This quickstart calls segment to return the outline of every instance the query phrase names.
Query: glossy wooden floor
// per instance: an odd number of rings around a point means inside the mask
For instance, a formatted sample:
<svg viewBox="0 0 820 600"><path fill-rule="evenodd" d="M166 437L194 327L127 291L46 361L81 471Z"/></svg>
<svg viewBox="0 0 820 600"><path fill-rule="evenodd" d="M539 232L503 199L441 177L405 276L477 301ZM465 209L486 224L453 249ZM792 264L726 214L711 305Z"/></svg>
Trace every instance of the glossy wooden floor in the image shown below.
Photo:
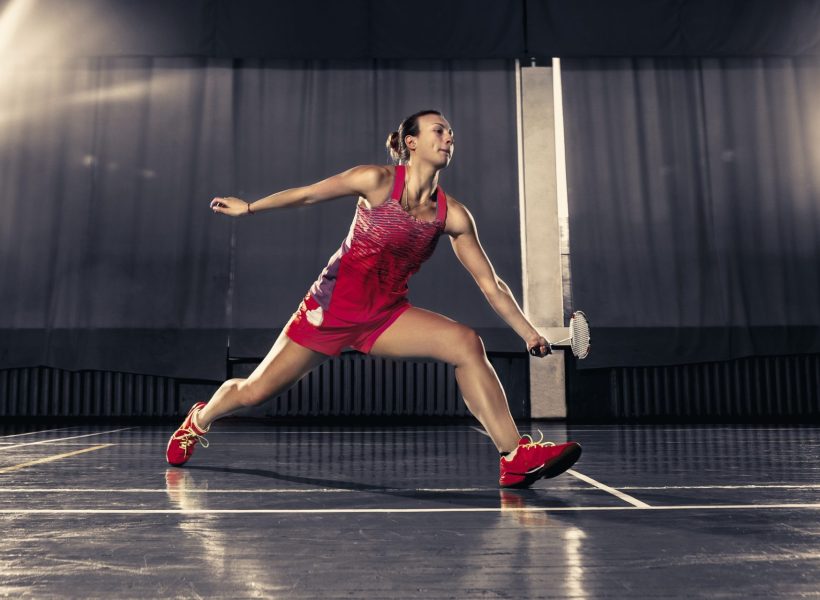
<svg viewBox="0 0 820 600"><path fill-rule="evenodd" d="M573 427L540 424L548 440L576 439L585 451L575 470L521 493L497 490L497 454L483 433L468 425L412 428L289 427L222 421L209 433L210 449L199 448L186 469L168 468L163 455L169 427L0 428L0 596L46 598L799 598L820 596L820 427L693 426L689 427Z"/></svg>

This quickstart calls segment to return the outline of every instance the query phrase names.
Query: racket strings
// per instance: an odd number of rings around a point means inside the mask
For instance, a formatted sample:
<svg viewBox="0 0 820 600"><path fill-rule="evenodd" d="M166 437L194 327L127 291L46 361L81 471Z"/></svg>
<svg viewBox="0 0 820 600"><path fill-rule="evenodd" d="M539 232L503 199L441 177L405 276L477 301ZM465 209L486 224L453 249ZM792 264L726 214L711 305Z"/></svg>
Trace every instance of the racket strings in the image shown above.
<svg viewBox="0 0 820 600"><path fill-rule="evenodd" d="M579 358L585 358L589 352L590 340L590 331L588 322L584 314L579 311L573 317L570 324L570 344L573 354Z"/></svg>

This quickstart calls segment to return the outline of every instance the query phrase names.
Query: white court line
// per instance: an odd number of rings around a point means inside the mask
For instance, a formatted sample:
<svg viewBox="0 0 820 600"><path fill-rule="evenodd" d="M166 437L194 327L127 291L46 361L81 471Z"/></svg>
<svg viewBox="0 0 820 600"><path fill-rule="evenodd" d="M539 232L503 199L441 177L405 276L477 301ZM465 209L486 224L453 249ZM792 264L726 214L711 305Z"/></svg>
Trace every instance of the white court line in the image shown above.
<svg viewBox="0 0 820 600"><path fill-rule="evenodd" d="M820 484L744 484L740 485L702 485L680 486L619 486L619 490L644 490L648 491L679 490L702 490L723 489L732 490L755 489L820 489Z"/></svg>
<svg viewBox="0 0 820 600"><path fill-rule="evenodd" d="M369 490L365 489L335 488L317 488L313 489L295 488L230 489L194 489L179 487L184 493L201 494L317 494L343 493L448 493L487 492L499 492L499 487L488 488L389 488ZM78 494L87 493L91 494L98 493L108 494L125 493L166 493L173 490L165 488L38 488L15 487L17 488L0 488L0 494L29 493L74 493ZM590 489L585 487L576 487L550 488L548 491L582 491Z"/></svg>
<svg viewBox="0 0 820 600"><path fill-rule="evenodd" d="M209 432L209 436L216 434L259 434L282 435L323 434L371 434L375 433L396 434L441 433L466 432L476 428L471 427L458 429L443 426L439 429L399 430L370 430L366 429L356 430L338 430L334 429L322 430L300 430L282 431L275 429L250 431L246 430L229 430L215 429Z"/></svg>
<svg viewBox="0 0 820 600"><path fill-rule="evenodd" d="M415 493L455 493L496 492L501 489L497 487L476 487L472 488L387 488L374 490L342 488L267 488L229 489L209 488L205 489L185 488L185 493L198 494L319 494L342 493ZM168 493L168 488L60 488L9 487L0 489L0 494L37 493L41 494L58 493L91 494L101 494ZM619 490L671 491L678 490L706 490L721 489L733 490L760 489L820 489L820 484L793 485L786 484L782 485L724 485L702 486L620 487ZM552 486L545 488L531 488L533 492L540 491L545 492L590 491L589 486Z"/></svg>
<svg viewBox="0 0 820 600"><path fill-rule="evenodd" d="M51 439L12 445L8 446L0 446L0 451L29 446L33 445L46 444L72 439L75 439L89 437L133 429L139 429L138 425L133 427L129 427L95 433Z"/></svg>
<svg viewBox="0 0 820 600"><path fill-rule="evenodd" d="M48 432L60 431L72 428L70 427L63 427L65 428L60 428L41 430L24 433L8 435L0 435L0 439L6 439L16 437L31 435Z"/></svg>
<svg viewBox="0 0 820 600"><path fill-rule="evenodd" d="M103 444L94 446L56 455L48 456L18 464L0 468L0 473L6 473L21 470L29 467L59 460L102 449L111 446L111 444Z"/></svg>
<svg viewBox="0 0 820 600"><path fill-rule="evenodd" d="M316 447L316 442L304 441L286 441L280 440L249 442L239 442L231 441L229 442L218 440L222 443L229 443L231 447L246 447L250 446L270 448L276 448L281 445L286 445L290 447ZM114 445L121 447L151 447L164 446L168 438L163 438L161 442L155 441L116 442ZM376 441L356 441L352 444L357 448L367 448L371 447L380 448L384 448L386 444ZM461 446L479 446L486 447L486 443L482 442L465 442L458 444ZM83 446L87 444L81 442L65 442L60 444L66 446ZM5 444L0 441L0 450L6 447L12 446L12 444ZM206 437L210 440L213 439L212 433L208 433ZM339 445L343 442L335 442Z"/></svg>
<svg viewBox="0 0 820 600"><path fill-rule="evenodd" d="M632 427L604 426L592 428L584 428L566 427L571 433L582 432L616 432L620 431L629 432L665 432L708 431L802 431L817 431L820 426L802 426L798 427L785 425L780 427L736 427L724 425L683 427L675 426L652 425L644 427Z"/></svg>
<svg viewBox="0 0 820 600"><path fill-rule="evenodd" d="M607 492L632 505L639 508L651 508L649 505L631 496L611 487L601 483L579 472L570 469L565 472L603 491Z"/></svg>
<svg viewBox="0 0 820 600"><path fill-rule="evenodd" d="M470 430L471 429L489 438L490 437L488 433L481 429L473 426L470 426Z"/></svg>
<svg viewBox="0 0 820 600"><path fill-rule="evenodd" d="M320 509L0 509L0 514L21 515L52 515L71 514L98 515L102 514L117 515L177 514L186 515L227 514L376 514L417 513L513 513L517 512L532 513L605 511L661 511L704 510L760 510L787 509L820 510L820 503L796 503L794 504L769 504L751 505L747 504L707 505L678 505L638 507L634 506L594 506L572 507L531 507L509 508L493 507L477 508L380 508Z"/></svg>

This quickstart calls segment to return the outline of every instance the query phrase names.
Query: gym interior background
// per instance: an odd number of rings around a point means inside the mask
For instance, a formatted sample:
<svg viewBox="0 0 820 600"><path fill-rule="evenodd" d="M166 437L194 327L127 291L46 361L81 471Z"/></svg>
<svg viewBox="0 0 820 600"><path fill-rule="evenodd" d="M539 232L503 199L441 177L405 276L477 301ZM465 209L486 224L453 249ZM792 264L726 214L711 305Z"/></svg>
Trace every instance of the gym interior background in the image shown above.
<svg viewBox="0 0 820 600"><path fill-rule="evenodd" d="M0 418L176 418L228 376L245 374L266 351L350 226L354 200L236 220L211 215L206 203L216 194L254 198L329 176L356 164L387 162L383 140L404 116L422 108L440 108L457 130L457 156L442 180L443 187L470 207L492 264L542 328L560 335L572 310L584 310L592 322L593 348L585 362L560 353L547 360L533 359L494 313L444 243L411 285L411 301L477 328L506 389L514 416L589 421L807 421L820 417L820 101L820 8L813 2L557 2L420 2L434 18L421 27L406 23L400 4L370 1L281 3L219 0L26 2L5 0L0 12ZM331 361L252 415L282 418L454 418L468 416L448 366L424 361L397 362L350 353Z"/></svg>

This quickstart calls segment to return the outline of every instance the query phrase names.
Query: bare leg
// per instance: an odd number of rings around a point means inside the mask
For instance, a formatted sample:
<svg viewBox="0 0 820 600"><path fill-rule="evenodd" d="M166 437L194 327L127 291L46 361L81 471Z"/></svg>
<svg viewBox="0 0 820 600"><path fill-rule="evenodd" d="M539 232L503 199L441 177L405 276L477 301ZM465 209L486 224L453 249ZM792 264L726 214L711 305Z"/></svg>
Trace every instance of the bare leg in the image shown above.
<svg viewBox="0 0 820 600"><path fill-rule="evenodd" d="M423 357L435 358L454 365L457 381L468 408L488 432L499 451L507 453L516 449L520 436L509 410L509 406L503 389L494 370L487 358L483 343L475 331L439 314L412 306L405 312L379 337L371 350L371 354L396 358Z"/></svg>
<svg viewBox="0 0 820 600"><path fill-rule="evenodd" d="M196 416L196 424L204 430L215 420L240 408L259 404L265 400L288 389L307 373L326 360L328 356L306 348L292 341L282 332L265 358L247 379L233 379L225 381L208 403Z"/></svg>

